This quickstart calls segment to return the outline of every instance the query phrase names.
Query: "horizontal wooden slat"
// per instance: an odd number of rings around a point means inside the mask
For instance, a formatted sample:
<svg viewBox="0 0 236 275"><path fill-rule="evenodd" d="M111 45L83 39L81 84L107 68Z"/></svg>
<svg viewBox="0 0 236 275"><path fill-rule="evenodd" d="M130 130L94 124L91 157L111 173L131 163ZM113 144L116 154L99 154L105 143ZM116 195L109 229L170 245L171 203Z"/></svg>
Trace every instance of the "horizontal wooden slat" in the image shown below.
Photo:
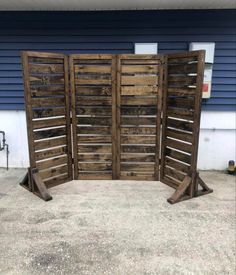
<svg viewBox="0 0 236 275"><path fill-rule="evenodd" d="M53 178L44 180L44 182L47 188L51 188L58 185L63 184L71 180L72 179L70 179L68 174L63 174L65 175L59 175Z"/></svg>
<svg viewBox="0 0 236 275"><path fill-rule="evenodd" d="M111 87L92 87L76 86L76 95L83 96L85 95L90 96L111 96Z"/></svg>
<svg viewBox="0 0 236 275"><path fill-rule="evenodd" d="M122 106L121 109L121 115L156 115L157 111L157 109L154 105L153 107L147 106L132 106L130 107L126 106Z"/></svg>
<svg viewBox="0 0 236 275"><path fill-rule="evenodd" d="M122 116L121 119L121 124L124 125L155 125L156 123L156 117L137 117L139 116L135 117L136 116L132 117L126 117Z"/></svg>
<svg viewBox="0 0 236 275"><path fill-rule="evenodd" d="M77 123L80 124L86 124L95 125L110 126L111 124L111 117L77 117Z"/></svg>
<svg viewBox="0 0 236 275"><path fill-rule="evenodd" d="M65 135L66 135L66 128L64 127L61 128L51 129L47 130L43 130L35 131L33 134L35 140L54 137Z"/></svg>
<svg viewBox="0 0 236 275"><path fill-rule="evenodd" d="M80 62L84 62L82 61L86 62L93 61L99 60L97 61L102 61L102 62L106 60L109 61L111 61L108 59L112 59L112 55L110 54L71 54L73 55L70 55L72 59L73 58L74 61L78 60Z"/></svg>
<svg viewBox="0 0 236 275"><path fill-rule="evenodd" d="M190 144L193 140L193 135L188 133L184 133L179 131L177 131L173 129L166 129L166 136L169 137L177 139L188 142L190 142Z"/></svg>
<svg viewBox="0 0 236 275"><path fill-rule="evenodd" d="M198 59L198 57L196 55L194 56L180 57L176 55L176 57L171 57L169 54L168 59L168 63L169 65L174 64L181 64L181 65L185 63L193 63L193 62L195 63Z"/></svg>
<svg viewBox="0 0 236 275"><path fill-rule="evenodd" d="M121 66L126 65L158 65L159 63L159 61L157 60L150 60L152 59L147 60L137 59L139 58L132 60L127 59L123 59L121 63L123 65Z"/></svg>
<svg viewBox="0 0 236 275"><path fill-rule="evenodd" d="M122 86L121 89L121 95L143 95L141 96L148 95L156 95L158 91L158 87L154 86Z"/></svg>
<svg viewBox="0 0 236 275"><path fill-rule="evenodd" d="M78 85L102 85L100 84L107 85L111 85L111 76L86 76L82 75L84 76L77 76L77 78L75 80L75 84Z"/></svg>
<svg viewBox="0 0 236 275"><path fill-rule="evenodd" d="M31 85L49 85L64 84L64 76L49 76L45 75L47 76L30 76L29 79Z"/></svg>
<svg viewBox="0 0 236 275"><path fill-rule="evenodd" d="M111 106L96 106L88 107L90 106L85 106L83 107L77 107L76 110L77 115L106 115L111 115L112 110Z"/></svg>
<svg viewBox="0 0 236 275"><path fill-rule="evenodd" d="M112 174L110 173L99 174L97 173L85 173L80 171L79 174L79 180L111 180L112 178Z"/></svg>
<svg viewBox="0 0 236 275"><path fill-rule="evenodd" d="M122 134L121 139L121 143L124 144L155 144L156 142L156 137L155 135L149 136L134 135L130 135L124 136Z"/></svg>
<svg viewBox="0 0 236 275"><path fill-rule="evenodd" d="M111 141L111 135L109 136L101 135L103 136L78 136L77 142L78 141L80 143L110 143Z"/></svg>
<svg viewBox="0 0 236 275"><path fill-rule="evenodd" d="M167 121L166 127L170 127L186 131L188 131L192 132L193 130L193 123L185 121L182 121L175 119L168 118Z"/></svg>
<svg viewBox="0 0 236 275"><path fill-rule="evenodd" d="M66 124L66 119L64 118L55 118L51 119L47 119L34 121L32 123L33 129L35 129L46 128L56 126L61 126Z"/></svg>
<svg viewBox="0 0 236 275"><path fill-rule="evenodd" d="M29 64L29 72L32 74L37 74L46 73L50 74L57 73L63 73L64 71L64 67L63 65L55 64Z"/></svg>
<svg viewBox="0 0 236 275"><path fill-rule="evenodd" d="M84 106L89 105L111 105L112 99L112 98L108 96L106 98L105 96L103 97L83 96L79 96L77 97L76 98L76 104L81 106L84 105Z"/></svg>
<svg viewBox="0 0 236 275"><path fill-rule="evenodd" d="M111 145L81 145L79 146L78 147L78 153L106 153L110 154L111 152Z"/></svg>
<svg viewBox="0 0 236 275"><path fill-rule="evenodd" d="M55 108L39 109L33 109L33 118L40 118L49 117L60 116L65 115L65 111L66 112L64 107L59 107L61 108Z"/></svg>
<svg viewBox="0 0 236 275"><path fill-rule="evenodd" d="M52 97L54 98L51 97L47 98L33 98L31 99L32 107L46 107L50 106L51 107L56 106L60 107L58 106L64 106L65 104L65 98L63 97L58 98Z"/></svg>
<svg viewBox="0 0 236 275"><path fill-rule="evenodd" d="M59 86L46 86L45 88L41 87L37 87L29 89L31 90L31 94L32 98L43 97L53 97L65 95L65 91L63 87Z"/></svg>
<svg viewBox="0 0 236 275"><path fill-rule="evenodd" d="M63 64L64 62L64 58L56 58L58 57L52 58L50 57L45 55L43 58L43 56L41 57L29 57L29 62L32 63L36 63L51 64L49 63L54 64ZM41 56L41 53L40 54Z"/></svg>
<svg viewBox="0 0 236 275"><path fill-rule="evenodd" d="M164 142L164 145L180 150L185 152L190 153L192 152L192 145L190 144L185 143L175 140L167 138Z"/></svg>
<svg viewBox="0 0 236 275"><path fill-rule="evenodd" d="M122 153L121 156L121 161L124 162L154 162L155 160L155 155L153 154L137 154L133 153L135 154L129 153Z"/></svg>
<svg viewBox="0 0 236 275"><path fill-rule="evenodd" d="M191 156L187 154L182 153L184 152L180 152L167 148L165 148L165 152L167 157L171 157L172 158L186 163L189 164L191 163Z"/></svg>
<svg viewBox="0 0 236 275"><path fill-rule="evenodd" d="M142 86L149 85L157 85L158 83L158 76L149 76L138 75L134 76L121 76L121 85L144 85Z"/></svg>
<svg viewBox="0 0 236 275"><path fill-rule="evenodd" d="M42 151L38 152L35 153L35 156L36 160L41 160L45 159L59 156L63 155L67 153L67 147L58 147L60 148L56 148Z"/></svg>
<svg viewBox="0 0 236 275"><path fill-rule="evenodd" d="M121 174L120 179L123 180L135 180L150 181L155 180L155 178L153 174L147 173L141 173L126 171L121 171Z"/></svg>
<svg viewBox="0 0 236 275"><path fill-rule="evenodd" d="M151 135L156 134L156 127L121 127L121 134L124 135L149 135L149 134Z"/></svg>
<svg viewBox="0 0 236 275"><path fill-rule="evenodd" d="M43 140L40 140L34 143L34 148L36 151L39 150L45 149L47 148L59 146L66 145L67 142L66 137L61 137L59 138Z"/></svg>
<svg viewBox="0 0 236 275"><path fill-rule="evenodd" d="M196 83L197 77L195 76L175 76L169 75L168 78L168 84L171 86L181 86L196 85Z"/></svg>
<svg viewBox="0 0 236 275"><path fill-rule="evenodd" d="M36 164L36 168L40 169L38 170L46 169L52 167L58 166L60 165L67 164L68 160L68 157L66 156L62 157L58 157L44 161L37 162Z"/></svg>
<svg viewBox="0 0 236 275"><path fill-rule="evenodd" d="M110 74L111 72L111 66L105 65L75 65L74 68L75 73L84 73L101 74Z"/></svg>
<svg viewBox="0 0 236 275"><path fill-rule="evenodd" d="M91 154L78 154L78 160L81 162L110 162L112 161L112 155L110 154L95 154L89 153Z"/></svg>
<svg viewBox="0 0 236 275"><path fill-rule="evenodd" d="M190 169L190 166L187 165L183 163L167 158L165 160L165 165L169 166L176 169L177 170L181 171L185 173L188 173Z"/></svg>
<svg viewBox="0 0 236 275"><path fill-rule="evenodd" d="M146 146L142 145L141 146L135 145L122 145L121 148L121 154L122 152L127 153L154 153L156 149L155 146L150 146L144 145Z"/></svg>
<svg viewBox="0 0 236 275"><path fill-rule="evenodd" d="M121 171L128 171L145 172L154 172L154 163L141 163L143 164L135 163L123 163L122 161L121 166Z"/></svg>
<svg viewBox="0 0 236 275"><path fill-rule="evenodd" d="M41 171L39 171L40 175L41 178L44 179L50 178L56 176L63 174L68 173L68 167L66 164L65 166L55 167L57 168L52 168L47 170Z"/></svg>
<svg viewBox="0 0 236 275"><path fill-rule="evenodd" d="M155 97L145 97L147 98L140 97L136 97L122 96L121 99L121 104L124 105L142 105L140 106L151 105L156 106L157 102L157 98Z"/></svg>
<svg viewBox="0 0 236 275"><path fill-rule="evenodd" d="M79 162L78 164L79 170L96 171L111 171L112 169L112 164L110 163L83 163Z"/></svg>
<svg viewBox="0 0 236 275"><path fill-rule="evenodd" d="M169 65L168 68L168 73L171 74L184 74L193 73L197 73L197 63L192 63L194 64L184 64L178 65L180 64L173 65Z"/></svg>
<svg viewBox="0 0 236 275"><path fill-rule="evenodd" d="M193 120L194 116L194 111L189 109L172 108L169 107L167 110L167 116L169 116L177 118L189 120Z"/></svg>
<svg viewBox="0 0 236 275"><path fill-rule="evenodd" d="M192 88L184 87L183 88L175 87L174 88L168 87L168 88L167 92L168 96L194 96L196 93L196 88Z"/></svg>
<svg viewBox="0 0 236 275"><path fill-rule="evenodd" d="M164 170L165 175L167 175L180 181L184 181L183 180L185 176L185 175L181 173L176 170L165 167Z"/></svg>
<svg viewBox="0 0 236 275"><path fill-rule="evenodd" d="M167 100L167 106L174 107L183 108L194 109L195 106L194 105L195 101L194 103L194 98L174 97L176 98L170 97Z"/></svg>
<svg viewBox="0 0 236 275"><path fill-rule="evenodd" d="M145 74L157 74L158 70L158 66L156 65L134 65L136 66L128 65L124 65L121 67L121 71L122 73L133 74L140 74L138 73Z"/></svg>
<svg viewBox="0 0 236 275"><path fill-rule="evenodd" d="M107 135L111 134L111 127L103 126L105 127L95 127L87 126L89 127L85 126L78 126L77 129L78 129L77 134L96 134Z"/></svg>

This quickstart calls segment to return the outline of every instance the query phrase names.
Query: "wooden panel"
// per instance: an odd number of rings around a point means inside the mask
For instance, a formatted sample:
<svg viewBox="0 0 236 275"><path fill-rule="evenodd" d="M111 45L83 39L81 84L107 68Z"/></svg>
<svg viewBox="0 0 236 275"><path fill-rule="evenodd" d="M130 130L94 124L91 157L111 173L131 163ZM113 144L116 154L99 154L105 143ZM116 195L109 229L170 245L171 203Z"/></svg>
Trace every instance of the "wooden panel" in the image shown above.
<svg viewBox="0 0 236 275"><path fill-rule="evenodd" d="M71 144L70 121L69 91L68 74L68 61L67 57L61 54L42 53L34 52L23 52L22 56L24 77L25 98L26 106L27 126L29 147L30 159L30 169L38 169L39 173L45 184L52 184L44 179L54 177L53 185L65 182L72 179L72 167ZM35 189L34 182L32 182L32 189ZM65 174L62 178L60 174Z"/></svg>

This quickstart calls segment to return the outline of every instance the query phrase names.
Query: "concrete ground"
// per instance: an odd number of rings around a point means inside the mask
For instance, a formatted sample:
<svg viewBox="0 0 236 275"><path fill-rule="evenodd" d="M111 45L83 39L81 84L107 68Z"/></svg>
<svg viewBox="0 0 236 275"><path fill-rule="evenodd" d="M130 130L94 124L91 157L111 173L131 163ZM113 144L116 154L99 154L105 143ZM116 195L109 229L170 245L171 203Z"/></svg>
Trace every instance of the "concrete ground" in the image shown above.
<svg viewBox="0 0 236 275"><path fill-rule="evenodd" d="M214 193L174 205L167 204L166 199L172 194L173 190L167 186L158 182L104 181L74 181L54 188L50 190L54 200L48 202L44 202L17 184L25 171L12 169L8 172L0 170L0 274L93 274L136 274L235 274L235 177L218 172L202 172L201 176L210 187L214 189Z"/></svg>

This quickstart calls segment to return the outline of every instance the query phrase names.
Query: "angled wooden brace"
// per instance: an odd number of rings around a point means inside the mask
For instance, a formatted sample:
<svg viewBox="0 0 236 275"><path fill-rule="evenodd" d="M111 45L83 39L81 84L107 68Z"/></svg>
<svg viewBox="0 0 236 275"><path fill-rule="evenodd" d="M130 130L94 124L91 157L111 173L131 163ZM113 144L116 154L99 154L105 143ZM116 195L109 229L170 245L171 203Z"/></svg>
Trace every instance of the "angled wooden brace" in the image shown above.
<svg viewBox="0 0 236 275"><path fill-rule="evenodd" d="M197 173L196 176L196 189L194 195L196 197L208 194L213 192L213 189L209 188L205 182L200 178L199 173ZM199 184L202 188L202 190L198 190L198 188Z"/></svg>
<svg viewBox="0 0 236 275"><path fill-rule="evenodd" d="M43 199L45 201L47 201L52 200L52 196L49 193L43 181L42 180L38 171L38 169L32 169L31 171L29 167L27 174L26 174L23 179L20 183L20 185L32 192L36 195Z"/></svg>

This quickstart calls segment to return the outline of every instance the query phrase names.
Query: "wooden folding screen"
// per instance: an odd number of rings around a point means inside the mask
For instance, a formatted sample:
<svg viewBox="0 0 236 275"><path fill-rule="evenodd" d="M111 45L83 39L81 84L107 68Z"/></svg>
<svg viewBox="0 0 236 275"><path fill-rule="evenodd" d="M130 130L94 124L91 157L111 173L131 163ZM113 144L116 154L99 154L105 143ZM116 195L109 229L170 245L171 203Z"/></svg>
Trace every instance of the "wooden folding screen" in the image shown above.
<svg viewBox="0 0 236 275"><path fill-rule="evenodd" d="M24 81L30 161L29 171L21 184L46 200L51 199L46 188L75 179L119 179L152 180L160 180L177 190L168 201L173 203L196 196L212 192L199 177L196 169L200 120L201 92L204 67L204 51L177 54L164 55L139 55L129 54L121 55L97 54L87 55L73 54L69 58L62 54L23 52ZM202 186L203 190L198 192L198 183ZM69 74L70 76L70 94L69 91Z"/></svg>
<svg viewBox="0 0 236 275"><path fill-rule="evenodd" d="M30 52L23 52L22 59L23 63L24 81L26 109L28 137L29 151L30 167L25 186L37 194L44 196L44 199L49 200L50 196L47 194L46 189L57 184L72 180L72 168L70 118L68 72L68 60L66 56L61 54Z"/></svg>
<svg viewBox="0 0 236 275"><path fill-rule="evenodd" d="M152 180L159 180L159 163L160 141L161 107L162 72L161 59L159 55L139 55L132 54L128 55L119 55L117 62L117 174L119 179Z"/></svg>

